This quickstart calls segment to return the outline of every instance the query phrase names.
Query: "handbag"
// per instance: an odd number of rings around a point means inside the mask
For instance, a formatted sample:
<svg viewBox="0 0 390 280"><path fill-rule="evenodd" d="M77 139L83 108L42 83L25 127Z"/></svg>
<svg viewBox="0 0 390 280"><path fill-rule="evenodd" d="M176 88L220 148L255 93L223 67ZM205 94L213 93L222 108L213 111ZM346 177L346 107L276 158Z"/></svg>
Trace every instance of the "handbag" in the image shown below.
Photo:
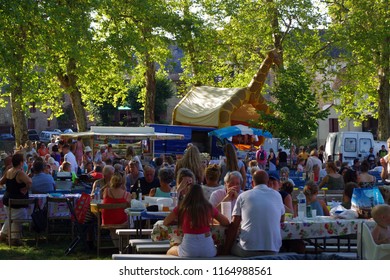
<svg viewBox="0 0 390 280"><path fill-rule="evenodd" d="M33 223L32 229L37 233L40 233L46 230L47 224L47 209L46 205L45 205L42 210L39 205L39 201L36 197L35 201L34 206L31 216Z"/></svg>
<svg viewBox="0 0 390 280"><path fill-rule="evenodd" d="M384 200L382 195L378 187L369 187L365 188L354 188L352 197L351 202L351 209L356 210L360 218L368 219L371 218L371 211L373 207L380 204L384 204Z"/></svg>

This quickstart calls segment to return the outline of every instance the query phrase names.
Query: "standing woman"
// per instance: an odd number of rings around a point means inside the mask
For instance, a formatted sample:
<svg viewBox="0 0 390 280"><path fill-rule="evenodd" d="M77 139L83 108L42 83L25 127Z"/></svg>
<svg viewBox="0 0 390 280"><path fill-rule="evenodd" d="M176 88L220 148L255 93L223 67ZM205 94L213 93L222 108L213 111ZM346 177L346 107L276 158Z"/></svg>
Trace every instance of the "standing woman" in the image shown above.
<svg viewBox="0 0 390 280"><path fill-rule="evenodd" d="M199 151L197 147L193 145L189 145L182 159L178 160L176 165L175 168L175 177L179 176L178 175L178 171L182 168L188 168L194 173L196 181L195 183L202 184L204 180L204 175L205 171L202 162L201 156Z"/></svg>
<svg viewBox="0 0 390 280"><path fill-rule="evenodd" d="M270 148L268 159L269 165L269 171L275 171L276 169L276 156L272 148Z"/></svg>
<svg viewBox="0 0 390 280"><path fill-rule="evenodd" d="M198 183L190 187L182 203L177 207L165 218L164 223L165 226L169 225L176 220L178 221L178 226L182 228L184 236L182 242L179 246L174 246L169 249L167 253L169 255L175 255L181 257L215 257L217 252L210 230L210 226L214 217L222 226L229 226L229 220L207 201L203 194L202 188Z"/></svg>
<svg viewBox="0 0 390 280"><path fill-rule="evenodd" d="M75 144L74 152L78 166L82 166L83 161L84 149L85 148L81 137L79 137L78 136L77 141Z"/></svg>
<svg viewBox="0 0 390 280"><path fill-rule="evenodd" d="M240 172L241 176L242 176L241 189L245 191L246 183L246 172L245 165L242 161L237 159L237 154L233 145L233 144L229 143L225 145L224 152L226 157L226 161L222 161L220 164L221 170L221 185L226 175L229 172L236 171Z"/></svg>
<svg viewBox="0 0 390 280"><path fill-rule="evenodd" d="M29 197L28 191L31 186L32 182L31 178L23 171L24 159L24 155L19 153L13 155L12 160L12 168L8 169L7 171L1 179L0 184L6 184L6 190L3 197L3 201L4 207L6 212L8 212L9 203L9 199L28 199ZM22 245L20 239L21 223L12 223L11 236L11 245L18 246ZM25 219L27 216L27 206L18 206L13 207L12 216L13 219ZM8 217L5 221L0 234L0 241L6 241L9 228L9 221Z"/></svg>

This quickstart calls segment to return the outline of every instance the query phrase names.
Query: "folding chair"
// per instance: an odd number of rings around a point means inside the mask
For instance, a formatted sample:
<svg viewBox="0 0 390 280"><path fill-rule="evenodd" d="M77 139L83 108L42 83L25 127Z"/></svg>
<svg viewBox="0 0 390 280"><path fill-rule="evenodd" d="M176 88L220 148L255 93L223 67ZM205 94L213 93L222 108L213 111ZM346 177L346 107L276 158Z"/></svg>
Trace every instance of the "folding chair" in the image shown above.
<svg viewBox="0 0 390 280"><path fill-rule="evenodd" d="M8 210L8 214L7 212L9 224L8 231L8 239L9 247L11 247L11 237L12 233L16 232L20 232L18 231L12 231L12 224L14 223L18 223L22 224L26 223L31 224L32 222L31 216L28 216L24 218L12 218L13 216L12 217L13 206L26 206L33 205L35 204L35 200L34 198L31 198L27 199L9 199ZM35 233L36 245L38 245L38 235L39 234Z"/></svg>
<svg viewBox="0 0 390 280"><path fill-rule="evenodd" d="M71 234L72 240L74 236L74 228L71 221L71 215L70 211L69 206L67 202L68 200L70 201L72 206L74 206L74 198L56 197L52 197L48 196L46 202L46 206L48 210L46 231L47 241L49 240L49 236L66 236L70 234ZM67 222L69 222L70 232L66 233L60 233L57 231L53 233L51 233L51 226L56 225L58 228L59 222L62 222L62 226L63 225ZM62 212L60 216L56 215L51 215L52 211L56 208L58 209L64 204L66 205L66 209L68 209L70 214L66 215L64 214L67 214Z"/></svg>
<svg viewBox="0 0 390 280"><path fill-rule="evenodd" d="M89 230L93 229L94 223L92 220L88 222L84 223L79 223L75 212L74 207L69 198L66 198L66 202L70 211L72 222L72 227L74 227L76 235L68 247L65 251L65 255L69 255L76 247L81 241L84 244L85 248L88 248L87 239L86 237Z"/></svg>
<svg viewBox="0 0 390 280"><path fill-rule="evenodd" d="M101 204L97 204L97 215L98 215L97 219L98 223L97 232L97 256L99 257L101 248L102 249L112 249L117 247L112 246L102 247L101 244L101 230L105 229L112 230L116 229L127 228L129 227L128 222L124 224L113 224L103 225L102 222L101 217L102 211L103 209L108 210L119 209L123 209L123 210L128 207L127 203L105 203Z"/></svg>

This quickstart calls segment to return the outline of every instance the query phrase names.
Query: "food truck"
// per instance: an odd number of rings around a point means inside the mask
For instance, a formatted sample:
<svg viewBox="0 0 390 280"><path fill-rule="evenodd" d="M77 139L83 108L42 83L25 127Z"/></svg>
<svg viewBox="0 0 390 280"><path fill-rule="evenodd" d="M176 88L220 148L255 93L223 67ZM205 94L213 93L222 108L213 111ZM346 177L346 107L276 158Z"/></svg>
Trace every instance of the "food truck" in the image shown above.
<svg viewBox="0 0 390 280"><path fill-rule="evenodd" d="M180 134L155 132L154 127L117 127L95 126L91 126L90 131L66 134L62 134L60 138L67 139L69 138L76 139L81 136L85 145L89 145L93 149L93 154L100 149L102 145L112 144L113 150L121 157L125 158L127 146L133 146L136 153L144 163L147 163L154 158L154 141L159 140L180 140L184 139L184 135Z"/></svg>

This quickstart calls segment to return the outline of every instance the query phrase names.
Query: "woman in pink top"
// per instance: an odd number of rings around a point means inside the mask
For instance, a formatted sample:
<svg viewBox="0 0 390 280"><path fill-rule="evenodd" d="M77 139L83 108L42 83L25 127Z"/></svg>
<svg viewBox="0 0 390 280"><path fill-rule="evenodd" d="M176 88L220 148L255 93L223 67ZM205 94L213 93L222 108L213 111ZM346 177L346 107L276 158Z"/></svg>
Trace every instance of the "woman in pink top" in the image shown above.
<svg viewBox="0 0 390 280"><path fill-rule="evenodd" d="M166 254L182 257L213 257L216 255L217 251L210 232L210 225L214 217L221 225L225 226L229 225L229 220L223 215L218 212L218 210L209 203L204 196L201 185L195 184L189 190L181 204L172 211L164 220L164 225L168 225L177 220L179 225L182 229L184 234L182 242L179 246L172 246Z"/></svg>
<svg viewBox="0 0 390 280"><path fill-rule="evenodd" d="M78 166L81 166L82 164L84 152L84 148L85 148L81 137L78 137L75 146L75 152L74 152Z"/></svg>

